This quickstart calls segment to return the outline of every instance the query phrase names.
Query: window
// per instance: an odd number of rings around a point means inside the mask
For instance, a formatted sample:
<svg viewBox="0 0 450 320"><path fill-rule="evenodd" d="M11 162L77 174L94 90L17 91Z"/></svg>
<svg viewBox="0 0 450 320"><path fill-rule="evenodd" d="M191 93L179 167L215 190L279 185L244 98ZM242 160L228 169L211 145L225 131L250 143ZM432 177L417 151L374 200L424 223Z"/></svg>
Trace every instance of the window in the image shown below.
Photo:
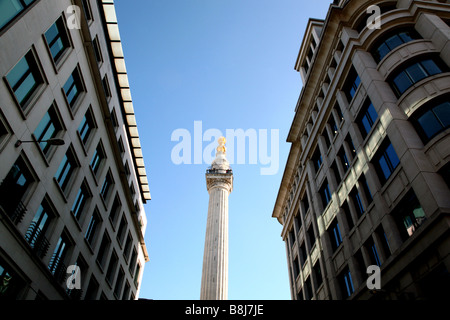
<svg viewBox="0 0 450 320"><path fill-rule="evenodd" d="M34 135L36 139L39 143L41 149L46 156L48 155L50 150L52 146L48 142L42 142L56 137L63 129L60 119L54 106L52 106L44 116L35 130Z"/></svg>
<svg viewBox="0 0 450 320"><path fill-rule="evenodd" d="M333 252L337 250L337 249L341 244L343 242L340 229L336 217L330 225L327 231L330 238L331 243L333 251Z"/></svg>
<svg viewBox="0 0 450 320"><path fill-rule="evenodd" d="M83 143L86 146L88 142L92 132L95 128L96 127L93 114L90 108L88 110L84 116L82 121L78 129L78 132Z"/></svg>
<svg viewBox="0 0 450 320"><path fill-rule="evenodd" d="M331 170L334 175L334 176L336 180L337 185L341 184L342 178L340 174L339 170L337 166L336 161L333 161L333 162L330 167Z"/></svg>
<svg viewBox="0 0 450 320"><path fill-rule="evenodd" d="M118 194L116 194L110 212L109 216L110 222L114 225L115 225L118 214L121 209L121 203L120 198Z"/></svg>
<svg viewBox="0 0 450 320"><path fill-rule="evenodd" d="M40 71L36 60L32 51L30 50L14 67L6 76L7 81L13 92L20 106L23 111L27 106L27 104L30 100L32 96L37 90L40 85L44 83L43 77Z"/></svg>
<svg viewBox="0 0 450 320"><path fill-rule="evenodd" d="M111 98L111 93L109 83L106 75L105 75L102 80L102 84L105 95L107 99Z"/></svg>
<svg viewBox="0 0 450 320"><path fill-rule="evenodd" d="M133 276L137 260L137 253L136 248L133 248L132 255L130 260L129 271L132 276Z"/></svg>
<svg viewBox="0 0 450 320"><path fill-rule="evenodd" d="M328 182L325 180L321 187L319 191L319 193L321 197L323 208L326 208L328 204L331 200L332 198Z"/></svg>
<svg viewBox="0 0 450 320"><path fill-rule="evenodd" d="M36 1L34 0L4 0L0 1L0 30L27 8L31 6L31 4Z"/></svg>
<svg viewBox="0 0 450 320"><path fill-rule="evenodd" d="M306 262L307 258L307 253L306 249L305 242L303 242L299 249L299 254L301 266L303 268Z"/></svg>
<svg viewBox="0 0 450 320"><path fill-rule="evenodd" d="M43 258L47 252L49 246L49 242L45 236L52 217L53 216L52 211L48 202L45 199L41 204L39 208L31 222L29 227L25 235L25 238L39 258Z"/></svg>
<svg viewBox="0 0 450 320"><path fill-rule="evenodd" d="M121 297L120 296L124 281L124 276L125 276L124 272L122 268L120 268L118 274L116 281L116 283L114 289L114 293L117 298Z"/></svg>
<svg viewBox="0 0 450 320"><path fill-rule="evenodd" d="M369 99L367 99L356 120L357 123L363 138L366 138L378 117L378 115L372 103Z"/></svg>
<svg viewBox="0 0 450 320"><path fill-rule="evenodd" d="M18 223L25 213L26 209L22 201L31 184L35 181L30 171L21 156L19 157L14 164L0 185L0 205L9 216L13 222Z"/></svg>
<svg viewBox="0 0 450 320"><path fill-rule="evenodd" d="M338 156L340 160L341 164L345 171L345 174L350 168L350 162L345 151L343 146L339 149Z"/></svg>
<svg viewBox="0 0 450 320"><path fill-rule="evenodd" d="M87 21L91 21L92 19L91 7L90 6L89 0L82 0L82 5L85 17Z"/></svg>
<svg viewBox="0 0 450 320"><path fill-rule="evenodd" d="M383 39L381 42L377 43L373 50L372 49L372 54L376 62L379 63L386 55L397 47L405 43L421 38L418 33L413 30L404 30L402 31L397 31L393 34L388 35L388 37Z"/></svg>
<svg viewBox="0 0 450 320"><path fill-rule="evenodd" d="M351 155L353 157L357 156L356 155L356 149L350 134L348 133L345 139L345 141L350 149Z"/></svg>
<svg viewBox="0 0 450 320"><path fill-rule="evenodd" d="M298 210L298 214L296 215L294 219L295 219L295 224L297 234L301 228L302 225L301 214L300 210Z"/></svg>
<svg viewBox="0 0 450 320"><path fill-rule="evenodd" d="M431 106L427 107L423 107L411 117L413 124L418 132L424 144L428 143L433 137L450 127L450 101L445 101L443 102L434 102Z"/></svg>
<svg viewBox="0 0 450 320"><path fill-rule="evenodd" d="M310 247L310 249L311 251L314 246L316 240L313 226L312 224L307 231L307 233L309 241Z"/></svg>
<svg viewBox="0 0 450 320"><path fill-rule="evenodd" d="M50 271L55 277L57 281L61 283L65 279L66 275L66 267L64 261L69 250L70 244L67 238L62 234L58 241L48 267Z"/></svg>
<svg viewBox="0 0 450 320"><path fill-rule="evenodd" d="M75 170L78 165L73 154L73 153L70 148L65 155L55 175L55 178L60 187L62 191L66 193L68 188L69 183L71 179L74 174Z"/></svg>
<svg viewBox="0 0 450 320"><path fill-rule="evenodd" d="M307 194L305 192L305 194L301 201L303 204L304 209L304 213L305 215L308 211L310 206L309 205L309 199Z"/></svg>
<svg viewBox="0 0 450 320"><path fill-rule="evenodd" d="M405 196L396 208L393 210L392 214L396 220L398 229L403 240L407 239L414 234L414 233L423 223L426 219L425 213L420 204L414 192L410 190Z"/></svg>
<svg viewBox="0 0 450 320"><path fill-rule="evenodd" d="M93 41L93 47L97 62L99 64L103 62L103 58L102 55L99 41L98 36L96 36Z"/></svg>
<svg viewBox="0 0 450 320"><path fill-rule="evenodd" d="M312 300L313 296L313 292L311 280L311 277L309 277L305 280L304 284L305 288L304 290L305 290L306 299L311 300Z"/></svg>
<svg viewBox="0 0 450 320"><path fill-rule="evenodd" d="M350 271L348 267L347 266L341 274L340 273L339 279L342 291L343 297L346 298L350 297L353 293L354 292L354 288L352 279Z"/></svg>
<svg viewBox="0 0 450 320"><path fill-rule="evenodd" d="M369 255L371 262L372 265L376 265L380 267L381 265L381 261L378 252L377 248L372 237L368 237L370 238L366 241L365 246L369 254Z"/></svg>
<svg viewBox="0 0 450 320"><path fill-rule="evenodd" d="M348 226L349 229L351 229L354 227L354 223L349 206L347 201L344 201L344 202L341 207L342 211L343 210Z"/></svg>
<svg viewBox="0 0 450 320"><path fill-rule="evenodd" d="M108 171L108 173L106 176L101 189L101 195L104 201L105 200L106 202L114 184L114 179L113 181L112 175L110 171Z"/></svg>
<svg viewBox="0 0 450 320"><path fill-rule="evenodd" d="M120 223L117 235L117 239L120 245L122 245L122 244L125 234L127 228L127 224L128 225L126 220L125 215L123 215Z"/></svg>
<svg viewBox="0 0 450 320"><path fill-rule="evenodd" d="M316 282L317 288L323 283L323 278L319 260L318 260L314 266L313 265L313 270Z"/></svg>
<svg viewBox="0 0 450 320"><path fill-rule="evenodd" d="M113 284L115 272L117 267L118 259L117 255L115 251L113 251L113 252L110 259L109 265L107 270L106 277L107 281L111 284Z"/></svg>
<svg viewBox="0 0 450 320"><path fill-rule="evenodd" d="M109 249L110 247L111 241L108 235L105 231L101 242L97 256L97 259L96 259L99 264L101 268L104 268L106 263L107 258Z"/></svg>
<svg viewBox="0 0 450 320"><path fill-rule="evenodd" d="M121 300L129 300L130 294L130 285L128 281L126 281L124 289Z"/></svg>
<svg viewBox="0 0 450 320"><path fill-rule="evenodd" d="M86 181L84 181L81 186L78 192L74 203L71 209L71 211L77 220L80 220L81 217L84 209L87 205L87 203L91 195L87 186L87 185Z"/></svg>
<svg viewBox="0 0 450 320"><path fill-rule="evenodd" d="M99 287L99 285L97 281L94 276L91 276L91 278L88 285L84 299L87 300L96 300Z"/></svg>
<svg viewBox="0 0 450 320"><path fill-rule="evenodd" d="M295 257L293 263L292 267L293 269L294 282L296 280L300 272L299 265L298 257Z"/></svg>
<svg viewBox="0 0 450 320"><path fill-rule="evenodd" d="M134 282L137 287L139 283L140 271L141 267L140 263L137 263L136 270L135 268L134 281Z"/></svg>
<svg viewBox="0 0 450 320"><path fill-rule="evenodd" d="M349 103L352 101L355 94L359 86L361 81L358 74L354 68L352 66L347 76L347 79L342 89L345 94L347 98Z"/></svg>
<svg viewBox="0 0 450 320"><path fill-rule="evenodd" d="M350 193L350 196L353 202L355 209L359 216L361 216L363 215L365 211L363 203L360 195L357 188L355 186Z"/></svg>
<svg viewBox="0 0 450 320"><path fill-rule="evenodd" d="M63 88L67 101L71 109L73 110L77 101L78 98L84 90L84 88L82 82L80 73L77 66L64 85Z"/></svg>
<svg viewBox="0 0 450 320"><path fill-rule="evenodd" d="M123 254L126 260L128 260L131 249L132 244L133 240L132 236L130 232L128 232L127 239L125 245Z"/></svg>
<svg viewBox="0 0 450 320"><path fill-rule="evenodd" d="M19 300L23 298L22 296L26 287L25 281L19 276L16 273L4 259L0 255L0 301L10 300L9 301L15 300Z"/></svg>
<svg viewBox="0 0 450 320"><path fill-rule="evenodd" d="M67 32L65 27L63 18L61 16L48 30L45 34L46 41L54 62L57 64L59 60L67 48L69 48L70 44Z"/></svg>
<svg viewBox="0 0 450 320"><path fill-rule="evenodd" d="M427 77L435 75L443 72L443 68L439 67L444 64L436 59L422 59L421 61L413 63L413 64L403 68L400 72L398 72L392 77L391 84L398 98L409 88L416 83Z"/></svg>
<svg viewBox="0 0 450 320"><path fill-rule="evenodd" d="M317 173L322 164L322 158L319 147L316 147L316 149L313 155L312 160L316 171Z"/></svg>
<svg viewBox="0 0 450 320"><path fill-rule="evenodd" d="M380 240L382 247L382 248L384 255L386 258L390 256L391 255L390 246L387 236L382 226L380 225L375 231L377 235Z"/></svg>
<svg viewBox="0 0 450 320"><path fill-rule="evenodd" d="M359 184L363 191L364 195L366 199L369 204L373 201L373 197L371 192L364 174L360 176L359 183Z"/></svg>
<svg viewBox="0 0 450 320"><path fill-rule="evenodd" d="M331 114L329 118L328 123L330 127L333 137L333 138L337 135L338 131L338 127L332 114Z"/></svg>
<svg viewBox="0 0 450 320"><path fill-rule="evenodd" d="M377 152L376 156L374 157L375 161L374 165L378 173L379 178L382 183L386 182L391 175L399 164L400 162L398 157L389 139L387 139L380 147L380 148Z"/></svg>
<svg viewBox="0 0 450 320"><path fill-rule="evenodd" d="M100 142L95 151L90 164L92 170L96 176L99 172L101 167L104 162L105 158L106 158L102 143Z"/></svg>
<svg viewBox="0 0 450 320"><path fill-rule="evenodd" d="M85 238L91 246L92 246L95 239L98 228L101 223L100 213L99 212L97 208L95 208L90 220L85 236Z"/></svg>

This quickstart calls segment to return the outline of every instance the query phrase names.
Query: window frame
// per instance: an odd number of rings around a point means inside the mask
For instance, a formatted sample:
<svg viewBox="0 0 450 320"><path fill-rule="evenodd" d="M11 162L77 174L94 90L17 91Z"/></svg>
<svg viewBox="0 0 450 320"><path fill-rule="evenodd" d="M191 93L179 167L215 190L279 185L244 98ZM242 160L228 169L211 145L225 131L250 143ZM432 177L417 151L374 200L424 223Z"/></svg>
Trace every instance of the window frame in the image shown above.
<svg viewBox="0 0 450 320"><path fill-rule="evenodd" d="M55 72L58 73L59 68L60 68L73 48L73 44L70 33L68 30L66 22L67 20L64 13L43 33L42 36L48 52L51 61L54 67ZM53 55L52 46L57 38L60 38L62 43L63 43L64 47L61 51L60 50L55 58ZM47 36L47 34L54 25L56 25L58 33L56 37L49 43ZM61 28L62 30L58 29Z"/></svg>
<svg viewBox="0 0 450 320"><path fill-rule="evenodd" d="M18 10L13 17L12 15L8 20L4 22L3 26L0 26L0 35L11 26L15 23L16 19L17 20L23 15L33 6L38 2L37 0L33 0L28 4L23 0L16 0L18 1L22 7L19 12Z"/></svg>
<svg viewBox="0 0 450 320"><path fill-rule="evenodd" d="M376 170L378 178L383 185L391 178L398 167L402 165L399 157L389 138L385 138L385 139L380 146L376 152L372 160L374 166ZM387 150L391 147L396 157L397 164L394 166ZM383 170L383 166L380 162L381 158L385 160L387 167L389 171L389 176L386 177L385 170Z"/></svg>
<svg viewBox="0 0 450 320"><path fill-rule="evenodd" d="M446 103L450 113L450 96L446 95L447 96L436 98L422 106L412 114L409 118L417 132L422 141L424 145L426 145L437 136L443 132L450 128L450 122L446 126L434 110ZM434 132L431 136L427 133L419 119L423 117L428 114L433 116L436 124L437 122L441 127L440 129Z"/></svg>
<svg viewBox="0 0 450 320"><path fill-rule="evenodd" d="M80 66L78 63L77 65L69 75L61 88L64 98L72 118L73 119L75 114L79 107L84 97L87 92L87 88L86 88ZM74 87L77 91L74 96L69 101L68 93L69 91L69 97ZM66 88L71 78L73 79L73 83Z"/></svg>

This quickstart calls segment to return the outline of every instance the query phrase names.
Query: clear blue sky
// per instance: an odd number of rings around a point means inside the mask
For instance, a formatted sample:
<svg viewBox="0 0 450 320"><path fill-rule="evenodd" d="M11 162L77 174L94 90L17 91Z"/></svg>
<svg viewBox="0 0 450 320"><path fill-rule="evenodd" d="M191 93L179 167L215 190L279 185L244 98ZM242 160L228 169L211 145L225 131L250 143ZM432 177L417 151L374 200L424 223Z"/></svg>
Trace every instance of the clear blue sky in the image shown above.
<svg viewBox="0 0 450 320"><path fill-rule="evenodd" d="M271 216L290 146L286 140L302 84L294 66L309 17L325 19L331 0L115 0L116 8L131 88L152 196L145 208L148 220L146 241L150 259L145 268L140 297L150 299L178 300L199 299L208 201L205 178L206 163L175 165L171 158L171 151L178 144L170 139L176 129L185 128L194 136L194 121L202 121L203 130L218 129L225 133L225 129L267 129L270 138L270 129L279 129L279 169L276 175L261 175L261 163L249 164L247 153L245 164L234 164L234 189L229 199L229 299L254 299L267 300L290 299L286 253L281 237L281 225Z"/></svg>

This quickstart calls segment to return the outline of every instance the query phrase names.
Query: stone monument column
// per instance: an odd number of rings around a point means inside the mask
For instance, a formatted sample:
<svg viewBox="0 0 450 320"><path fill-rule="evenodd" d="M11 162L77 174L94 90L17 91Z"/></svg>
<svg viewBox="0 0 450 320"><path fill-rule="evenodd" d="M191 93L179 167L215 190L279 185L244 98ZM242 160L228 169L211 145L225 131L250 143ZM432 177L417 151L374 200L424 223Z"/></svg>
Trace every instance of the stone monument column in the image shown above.
<svg viewBox="0 0 450 320"><path fill-rule="evenodd" d="M209 194L209 200L205 242L203 264L200 300L226 300L228 297L228 199L233 187L233 174L229 164L226 158L225 138L221 137L219 140L219 146L217 149L216 157L209 168L206 173L207 190Z"/></svg>

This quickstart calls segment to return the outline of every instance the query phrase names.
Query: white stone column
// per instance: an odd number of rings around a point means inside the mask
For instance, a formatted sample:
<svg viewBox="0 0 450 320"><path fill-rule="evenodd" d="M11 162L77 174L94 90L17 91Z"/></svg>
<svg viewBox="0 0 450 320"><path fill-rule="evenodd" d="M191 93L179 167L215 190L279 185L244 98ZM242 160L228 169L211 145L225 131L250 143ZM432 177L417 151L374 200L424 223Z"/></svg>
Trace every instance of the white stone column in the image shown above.
<svg viewBox="0 0 450 320"><path fill-rule="evenodd" d="M233 186L233 176L224 152L219 151L219 146L216 157L206 175L207 189L209 193L209 200L204 252L200 300L226 300L228 297L228 198Z"/></svg>

